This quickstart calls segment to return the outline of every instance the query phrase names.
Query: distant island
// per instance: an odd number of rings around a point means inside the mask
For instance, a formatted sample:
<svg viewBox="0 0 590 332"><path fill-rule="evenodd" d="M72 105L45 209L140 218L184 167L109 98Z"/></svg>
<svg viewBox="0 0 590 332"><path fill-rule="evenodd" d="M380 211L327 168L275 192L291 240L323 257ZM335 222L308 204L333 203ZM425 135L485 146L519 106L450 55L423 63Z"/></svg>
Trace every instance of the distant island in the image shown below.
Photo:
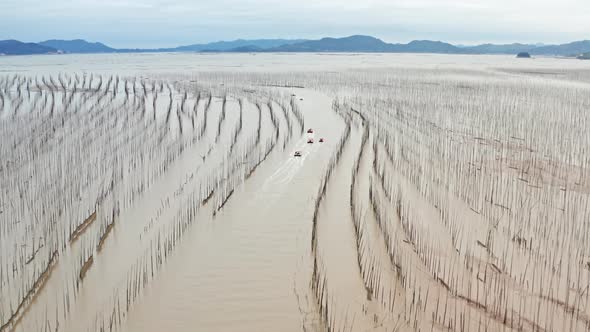
<svg viewBox="0 0 590 332"><path fill-rule="evenodd" d="M421 40L412 41L406 44L400 43L387 43L377 38L369 36L356 35L342 38L324 38L316 40L294 39L269 39L222 41L212 43L187 45L170 48L144 49L136 49L114 48L99 42L89 42L81 39L69 40L49 40L36 43L25 43L15 40L8 40L0 41L0 54L8 55L52 54L69 53L73 54L88 53L120 53L173 52L228 52L241 53L284 52L348 52L371 53L427 53L450 54L516 54L521 55L570 56L574 54L582 54L579 58L586 58L590 52L590 40L578 41L571 43L556 45L520 44L519 43L498 45L494 44L485 44L473 46L458 46L441 41Z"/></svg>
<svg viewBox="0 0 590 332"><path fill-rule="evenodd" d="M531 57L530 53L526 52L522 52L518 53L516 57L519 58L531 58Z"/></svg>
<svg viewBox="0 0 590 332"><path fill-rule="evenodd" d="M587 53L583 54L582 54L577 57L578 59L583 60L590 60L590 52Z"/></svg>

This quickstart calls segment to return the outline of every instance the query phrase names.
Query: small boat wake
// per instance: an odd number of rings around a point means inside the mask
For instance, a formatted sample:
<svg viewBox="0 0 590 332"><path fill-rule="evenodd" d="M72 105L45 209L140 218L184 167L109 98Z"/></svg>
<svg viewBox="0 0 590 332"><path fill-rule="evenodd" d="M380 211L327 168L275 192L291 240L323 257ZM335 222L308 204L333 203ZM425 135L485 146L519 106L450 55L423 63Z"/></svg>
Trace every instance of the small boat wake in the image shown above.
<svg viewBox="0 0 590 332"><path fill-rule="evenodd" d="M302 137L295 145L289 156L289 159L284 162L265 182L262 187L262 190L267 190L269 186L285 185L291 182L292 180L302 167L309 156L317 151L319 147L318 145L310 146L306 143L309 138ZM295 156L295 152L300 152L300 156Z"/></svg>

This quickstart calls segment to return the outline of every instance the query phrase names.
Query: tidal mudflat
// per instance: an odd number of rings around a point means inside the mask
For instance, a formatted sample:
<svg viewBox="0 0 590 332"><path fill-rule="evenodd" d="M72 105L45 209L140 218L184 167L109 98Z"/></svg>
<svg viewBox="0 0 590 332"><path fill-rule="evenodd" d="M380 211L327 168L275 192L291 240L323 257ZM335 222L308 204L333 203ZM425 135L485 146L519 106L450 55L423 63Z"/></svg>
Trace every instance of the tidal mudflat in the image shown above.
<svg viewBox="0 0 590 332"><path fill-rule="evenodd" d="M504 56L348 54L115 54L0 57L0 331L529 331L587 331L590 327L590 178L590 63L552 58L520 59Z"/></svg>

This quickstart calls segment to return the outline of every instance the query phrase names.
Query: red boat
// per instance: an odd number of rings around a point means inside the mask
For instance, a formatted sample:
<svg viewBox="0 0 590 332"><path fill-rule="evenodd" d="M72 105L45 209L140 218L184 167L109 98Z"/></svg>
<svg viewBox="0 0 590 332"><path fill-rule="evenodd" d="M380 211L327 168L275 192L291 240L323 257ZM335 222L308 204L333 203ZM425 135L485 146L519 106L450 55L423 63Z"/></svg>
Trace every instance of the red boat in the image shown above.
<svg viewBox="0 0 590 332"><path fill-rule="evenodd" d="M314 140L310 138L311 139L308 139L307 143L309 144L313 144L314 142Z"/></svg>
<svg viewBox="0 0 590 332"><path fill-rule="evenodd" d="M309 128L307 131L308 134L312 134L314 132L312 128Z"/></svg>
<svg viewBox="0 0 590 332"><path fill-rule="evenodd" d="M325 142L324 141L324 138L320 138L319 141L321 143Z"/></svg>

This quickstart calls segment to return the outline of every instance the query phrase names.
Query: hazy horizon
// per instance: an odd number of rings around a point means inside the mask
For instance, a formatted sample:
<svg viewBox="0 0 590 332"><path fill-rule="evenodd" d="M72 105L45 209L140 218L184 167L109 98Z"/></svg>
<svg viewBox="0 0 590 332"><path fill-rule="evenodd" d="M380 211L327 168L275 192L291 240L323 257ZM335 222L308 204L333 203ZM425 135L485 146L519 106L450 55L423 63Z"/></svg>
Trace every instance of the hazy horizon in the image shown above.
<svg viewBox="0 0 590 332"><path fill-rule="evenodd" d="M393 1L377 0L361 2L349 0L337 1L333 0L305 1L286 0L279 3L268 0L221 0L211 3L182 0L169 4L161 0L134 0L116 1L80 0L44 2L37 0L5 0L0 5L0 39L15 39L28 42L37 42L49 39L82 39L102 42L115 48L154 48L239 39L316 39L328 36L341 37L358 34L375 36L387 42L402 43L420 39L439 40L455 44L471 45L486 43L532 43L559 44L589 38L590 24L590 3L582 0L566 0L558 2L545 0L535 1L527 0L517 1L501 0L492 2L481 0L399 0Z"/></svg>

